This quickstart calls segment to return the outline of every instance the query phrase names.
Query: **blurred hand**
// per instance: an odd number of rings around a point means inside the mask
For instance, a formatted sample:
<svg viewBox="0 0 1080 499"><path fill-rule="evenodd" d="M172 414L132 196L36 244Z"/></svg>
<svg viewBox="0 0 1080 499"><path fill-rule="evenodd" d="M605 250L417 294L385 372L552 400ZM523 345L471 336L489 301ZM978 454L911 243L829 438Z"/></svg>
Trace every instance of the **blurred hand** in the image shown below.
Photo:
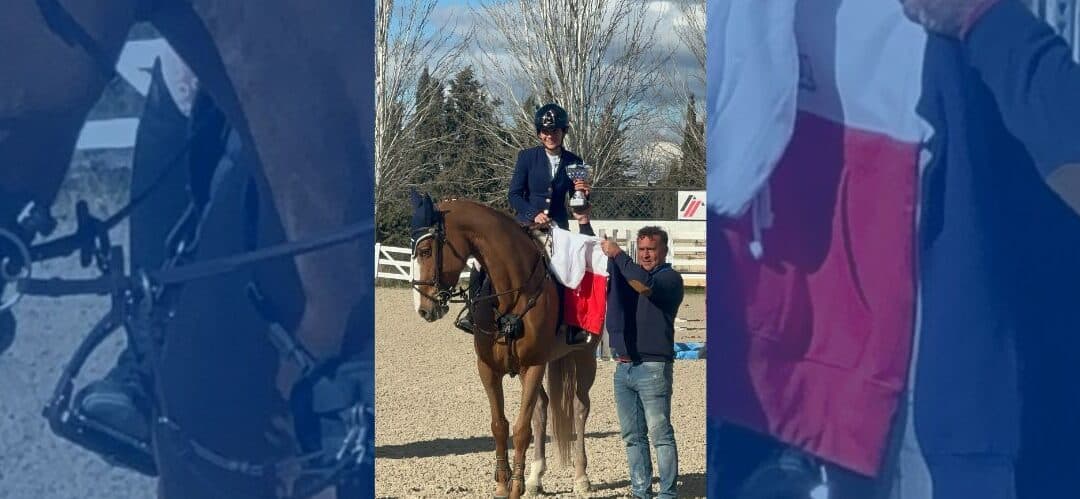
<svg viewBox="0 0 1080 499"><path fill-rule="evenodd" d="M534 223L539 224L550 224L551 220L546 213L540 212L534 218Z"/></svg>
<svg viewBox="0 0 1080 499"><path fill-rule="evenodd" d="M616 242L609 240L605 238L605 239L601 241L601 249L604 254L609 258L613 258L623 251L621 249Z"/></svg>
<svg viewBox="0 0 1080 499"><path fill-rule="evenodd" d="M905 13L909 19L924 26L928 31L958 39L962 39L983 13L999 0L900 0Z"/></svg>
<svg viewBox="0 0 1080 499"><path fill-rule="evenodd" d="M570 210L575 220L580 224L590 224L591 207L587 207L587 208L580 212L580 213L574 210Z"/></svg>
<svg viewBox="0 0 1080 499"><path fill-rule="evenodd" d="M582 179L574 180L574 189L577 191L583 191L586 196L589 196L590 186L587 181Z"/></svg>

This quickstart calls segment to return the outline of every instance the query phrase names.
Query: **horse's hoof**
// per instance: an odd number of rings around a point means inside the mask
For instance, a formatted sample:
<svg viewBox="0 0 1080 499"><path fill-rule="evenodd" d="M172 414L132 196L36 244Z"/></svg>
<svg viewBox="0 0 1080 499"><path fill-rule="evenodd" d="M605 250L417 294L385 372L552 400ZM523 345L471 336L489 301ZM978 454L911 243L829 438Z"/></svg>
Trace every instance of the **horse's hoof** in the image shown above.
<svg viewBox="0 0 1080 499"><path fill-rule="evenodd" d="M525 496L538 496L543 494L542 484L538 482L530 482L526 481L526 487Z"/></svg>
<svg viewBox="0 0 1080 499"><path fill-rule="evenodd" d="M591 492L591 483L587 477L575 480L574 487L574 493L580 495L586 494Z"/></svg>

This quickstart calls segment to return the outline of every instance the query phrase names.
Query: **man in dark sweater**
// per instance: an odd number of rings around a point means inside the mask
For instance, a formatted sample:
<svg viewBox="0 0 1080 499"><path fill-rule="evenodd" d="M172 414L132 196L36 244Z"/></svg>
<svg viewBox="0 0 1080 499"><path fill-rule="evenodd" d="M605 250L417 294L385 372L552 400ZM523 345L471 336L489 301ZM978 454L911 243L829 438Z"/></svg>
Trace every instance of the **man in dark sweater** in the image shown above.
<svg viewBox="0 0 1080 499"><path fill-rule="evenodd" d="M1080 66L1072 61L1070 47L1018 0L902 0L906 14L929 31L919 112L936 131L926 146L932 158L924 173L919 238L920 311L910 401L896 466L886 469L885 489L902 490L900 497L943 499L976 497L988 499L1074 497L1079 432L1075 424L1080 405L1075 379L1080 315L1076 312L1080 241L1080 147ZM880 497L861 490L846 497Z"/></svg>
<svg viewBox="0 0 1080 499"><path fill-rule="evenodd" d="M632 493L637 497L649 497L652 474L649 446L650 439L656 451L660 485L659 498L676 497L678 458L673 426L670 421L674 351L674 319L684 296L682 276L666 263L668 234L657 227L644 227L637 234L637 264L611 240L602 241L602 251L610 258L609 273L611 277L606 328L617 363L614 379L614 390L622 437L626 445Z"/></svg>

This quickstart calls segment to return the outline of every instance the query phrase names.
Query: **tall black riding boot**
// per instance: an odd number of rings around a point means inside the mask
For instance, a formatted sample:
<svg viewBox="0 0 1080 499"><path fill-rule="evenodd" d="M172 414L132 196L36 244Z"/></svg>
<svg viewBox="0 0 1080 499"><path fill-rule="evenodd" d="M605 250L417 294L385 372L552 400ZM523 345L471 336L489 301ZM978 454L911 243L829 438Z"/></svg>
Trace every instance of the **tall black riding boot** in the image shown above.
<svg viewBox="0 0 1080 499"><path fill-rule="evenodd" d="M470 303L483 293L488 280L485 271L473 269L471 272L467 294L468 299ZM475 334L475 326L473 323L471 310L467 304L464 309L455 322L455 326L464 331L470 334Z"/></svg>
<svg viewBox="0 0 1080 499"><path fill-rule="evenodd" d="M571 326L566 326L566 341L568 345L576 345L590 343L593 339L594 335L583 329Z"/></svg>
<svg viewBox="0 0 1080 499"><path fill-rule="evenodd" d="M102 379L89 384L81 390L76 399L80 412L97 422L128 436L143 442L150 442L150 432L148 399L139 374L137 362L132 351L128 348L122 352L115 367Z"/></svg>

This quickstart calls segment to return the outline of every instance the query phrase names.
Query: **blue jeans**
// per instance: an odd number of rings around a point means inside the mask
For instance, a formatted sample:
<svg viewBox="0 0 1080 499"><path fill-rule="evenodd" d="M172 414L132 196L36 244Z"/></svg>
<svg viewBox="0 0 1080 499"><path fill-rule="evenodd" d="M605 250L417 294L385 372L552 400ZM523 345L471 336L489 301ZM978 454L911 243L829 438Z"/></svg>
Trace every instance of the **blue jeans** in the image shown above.
<svg viewBox="0 0 1080 499"><path fill-rule="evenodd" d="M673 364L668 362L645 362L640 364L618 363L614 375L614 393L622 438L626 446L627 458L630 474L631 490L635 497L648 498L652 479L652 470L649 445L651 441L655 449L660 481L659 498L676 498L678 467L678 457L674 432L670 419L673 378Z"/></svg>

